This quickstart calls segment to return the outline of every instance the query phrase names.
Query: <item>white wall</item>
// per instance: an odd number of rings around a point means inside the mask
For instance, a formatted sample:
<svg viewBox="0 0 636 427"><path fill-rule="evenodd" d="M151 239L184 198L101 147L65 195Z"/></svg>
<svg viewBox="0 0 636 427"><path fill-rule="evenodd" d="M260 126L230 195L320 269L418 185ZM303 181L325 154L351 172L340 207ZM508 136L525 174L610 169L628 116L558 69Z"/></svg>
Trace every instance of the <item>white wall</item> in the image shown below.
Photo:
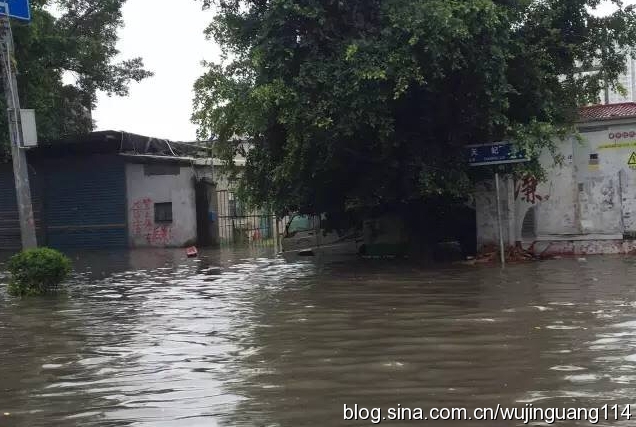
<svg viewBox="0 0 636 427"><path fill-rule="evenodd" d="M192 167L180 167L180 175L156 175L146 176L144 172L144 165L128 163L126 167L128 210L129 238L131 247L182 247L196 243L197 234L196 211L196 203L194 185L194 173ZM154 204L171 202L173 219L172 224L154 224Z"/></svg>
<svg viewBox="0 0 636 427"><path fill-rule="evenodd" d="M513 196L502 189L502 208L504 212L508 203L514 204L514 214L504 218L504 238L508 241L548 240L555 237L563 239L587 236L591 239L622 239L622 233L636 233L636 165L628 165L632 152L636 158L636 120L623 120L610 123L587 124L581 128L582 142L572 138L558 143L559 152L564 158L564 163L559 166L555 164L551 153L544 153L540 159L547 172L547 180L537 184L534 196L523 193L523 181L513 182ZM497 239L495 194L492 182L484 182L476 187L478 245L496 243ZM535 210L535 233L534 237L522 236L523 221L526 214L533 206Z"/></svg>
<svg viewBox="0 0 636 427"><path fill-rule="evenodd" d="M603 149L599 147L613 144L614 140L609 140L609 135L618 132L622 133L626 128L625 126L612 126L605 129L582 133L584 141L580 143L574 144L575 172L579 205L578 205L581 233L622 234L623 230L622 221L622 210L620 177L622 169L628 169L627 161L631 152L625 154L624 149ZM591 165L590 158L595 153L598 157L598 165Z"/></svg>
<svg viewBox="0 0 636 427"><path fill-rule="evenodd" d="M476 216L477 224L477 244L478 248L488 244L498 244L499 239L498 235L497 210L495 184L494 180L489 180L478 184L475 191ZM513 223L512 215L510 215L509 202L509 195L511 188L511 180L506 177L501 177L500 182L500 192L502 223L503 238L505 242L510 242L512 236L510 230Z"/></svg>

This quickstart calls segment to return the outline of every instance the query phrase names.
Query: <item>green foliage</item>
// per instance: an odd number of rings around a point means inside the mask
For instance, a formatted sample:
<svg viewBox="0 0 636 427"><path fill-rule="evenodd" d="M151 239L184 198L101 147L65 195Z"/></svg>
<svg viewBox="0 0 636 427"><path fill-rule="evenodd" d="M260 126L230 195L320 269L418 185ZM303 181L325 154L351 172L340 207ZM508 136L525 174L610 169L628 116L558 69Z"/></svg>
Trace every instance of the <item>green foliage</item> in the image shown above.
<svg viewBox="0 0 636 427"><path fill-rule="evenodd" d="M224 61L212 65L196 83L193 120L198 124L200 139L216 138L224 159L230 163L240 137L254 141L242 179L243 192L251 203L260 207L273 201L276 212L339 212L408 204L442 195L463 197L479 174L493 172L466 168L465 144L512 139L535 156L543 150L555 150L554 139L571 133L579 105L597 101L603 86L617 86L617 78L623 70L629 46L636 43L636 12L616 0L617 11L603 18L592 14L600 0L276 0L205 0L206 5L215 4L219 12L206 33L224 47ZM517 167L519 175L530 171L541 177L541 168L537 161Z"/></svg>
<svg viewBox="0 0 636 427"><path fill-rule="evenodd" d="M9 261L7 265L7 269L11 275L8 290L12 295L21 296L28 296L43 295L56 289L63 280L67 277L71 270L71 261L63 254L55 250L48 248L38 248L23 251L13 256Z"/></svg>
<svg viewBox="0 0 636 427"><path fill-rule="evenodd" d="M38 132L40 140L49 140L91 131L94 127L89 111L95 107L97 91L103 91L110 95L127 95L130 81L139 81L153 74L145 70L141 58L113 62L120 52L116 49L117 29L123 25L121 9L126 0L31 0L32 19L30 23L12 21L17 69L17 78L22 108L36 109ZM8 159L8 131L6 113L0 115L0 161ZM63 76L72 77L76 82L70 86L63 81ZM6 111L4 97L0 97L0 110Z"/></svg>

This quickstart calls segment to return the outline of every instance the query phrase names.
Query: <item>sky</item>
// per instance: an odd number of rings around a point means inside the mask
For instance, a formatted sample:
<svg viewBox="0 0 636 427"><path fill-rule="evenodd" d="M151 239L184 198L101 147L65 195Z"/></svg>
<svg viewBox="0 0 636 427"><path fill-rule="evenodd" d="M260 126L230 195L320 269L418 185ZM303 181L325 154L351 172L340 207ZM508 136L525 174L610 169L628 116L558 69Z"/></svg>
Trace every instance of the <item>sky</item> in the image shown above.
<svg viewBox="0 0 636 427"><path fill-rule="evenodd" d="M600 15L604 15L612 12L617 9L616 8L610 1L604 1L597 9ZM624 6L633 5L631 4L636 4L636 0L623 0L623 1Z"/></svg>
<svg viewBox="0 0 636 427"><path fill-rule="evenodd" d="M119 48L122 59L140 56L144 59L146 67L156 75L139 83L131 83L129 97L109 97L104 94L99 95L97 107L92 113L98 130L119 130L178 141L194 141L197 127L190 121L192 111L193 83L203 73L202 60L215 61L219 60L219 49L213 40L206 40L202 32L212 19L213 11L202 11L200 2L196 0L128 0L123 9L125 27L119 31ZM607 2L598 8L598 14L606 14L612 11L612 5ZM636 0L626 0L625 4L635 4Z"/></svg>
<svg viewBox="0 0 636 427"><path fill-rule="evenodd" d="M139 83L131 82L129 97L110 97L103 93L99 93L97 107L92 113L98 130L118 130L178 141L195 141L196 127L191 121L193 92L192 88L195 81L204 71L201 60L215 61L219 60L219 50L214 41L205 39L203 32L212 19L213 11L201 11L201 3L196 0L128 0L123 7L125 27L120 29L118 47L121 53L121 60L139 56L143 58L146 69L153 71L155 75Z"/></svg>

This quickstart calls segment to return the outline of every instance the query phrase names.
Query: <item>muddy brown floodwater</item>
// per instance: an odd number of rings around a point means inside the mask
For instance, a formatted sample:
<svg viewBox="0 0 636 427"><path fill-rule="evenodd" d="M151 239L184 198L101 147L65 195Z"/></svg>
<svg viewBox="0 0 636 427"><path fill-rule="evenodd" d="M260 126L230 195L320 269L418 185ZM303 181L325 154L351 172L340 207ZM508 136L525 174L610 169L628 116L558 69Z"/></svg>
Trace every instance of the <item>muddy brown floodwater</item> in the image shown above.
<svg viewBox="0 0 636 427"><path fill-rule="evenodd" d="M597 407L607 403L625 405L636 401L636 259L611 257L549 261L499 268L466 266L435 268L394 261L287 262L267 252L204 252L200 259L185 259L183 251L137 251L126 253L76 255L76 271L64 296L21 300L9 297L4 284L0 286L0 426L306 426L373 425L369 422L343 421L343 406L423 408L521 406L531 402L538 407ZM425 425L512 426L522 422L445 422ZM384 421L382 425L424 425L420 422ZM559 425L590 425L585 422L570 421ZM617 425L603 420L597 425ZM619 425L636 425L624 420Z"/></svg>

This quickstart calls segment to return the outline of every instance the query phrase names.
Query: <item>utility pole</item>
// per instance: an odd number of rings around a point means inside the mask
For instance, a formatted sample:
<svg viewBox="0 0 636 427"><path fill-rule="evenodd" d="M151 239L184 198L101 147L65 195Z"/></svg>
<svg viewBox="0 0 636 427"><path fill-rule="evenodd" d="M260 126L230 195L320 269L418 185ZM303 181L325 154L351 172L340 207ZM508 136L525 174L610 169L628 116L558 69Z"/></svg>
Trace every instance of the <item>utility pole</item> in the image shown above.
<svg viewBox="0 0 636 427"><path fill-rule="evenodd" d="M4 4L6 14L0 15L0 36L2 43L0 50L0 55L3 80L8 112L8 120L16 193L19 215L22 245L23 249L37 248L37 242L31 197L26 150L23 144L20 116L20 107L17 84L14 67L14 55L13 36L11 31L8 4Z"/></svg>

